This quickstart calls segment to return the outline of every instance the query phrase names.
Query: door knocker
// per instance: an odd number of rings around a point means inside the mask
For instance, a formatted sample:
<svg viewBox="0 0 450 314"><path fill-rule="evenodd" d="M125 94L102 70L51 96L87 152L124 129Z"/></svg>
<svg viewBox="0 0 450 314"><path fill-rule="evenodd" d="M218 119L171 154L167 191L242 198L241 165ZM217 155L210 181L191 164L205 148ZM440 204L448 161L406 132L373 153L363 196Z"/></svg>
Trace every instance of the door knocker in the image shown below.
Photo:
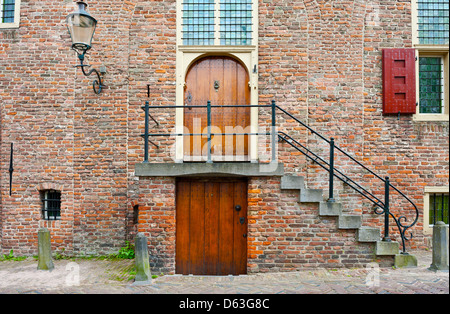
<svg viewBox="0 0 450 314"><path fill-rule="evenodd" d="M214 87L217 92L220 87L219 82L220 81L215 81L214 83Z"/></svg>
<svg viewBox="0 0 450 314"><path fill-rule="evenodd" d="M188 91L188 95L187 96L186 101L188 105L191 105L192 100L192 96L190 92L191 91ZM193 108L189 107L189 111L190 110Z"/></svg>

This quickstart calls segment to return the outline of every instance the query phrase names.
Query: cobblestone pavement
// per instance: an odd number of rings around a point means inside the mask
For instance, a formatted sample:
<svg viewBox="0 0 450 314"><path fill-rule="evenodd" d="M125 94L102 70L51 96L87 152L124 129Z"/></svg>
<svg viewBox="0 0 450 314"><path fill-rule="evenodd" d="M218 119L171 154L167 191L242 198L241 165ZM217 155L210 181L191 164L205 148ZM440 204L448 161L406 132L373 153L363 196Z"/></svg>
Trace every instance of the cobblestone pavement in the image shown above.
<svg viewBox="0 0 450 314"><path fill-rule="evenodd" d="M152 280L151 284L141 285L134 284L132 278L133 260L112 261L108 260L91 260L79 259L54 261L55 268L52 272L36 270L37 261L31 258L24 261L0 261L0 294L45 294L50 293L67 294L71 293L92 294L203 294L398 294L449 294L449 272L434 272L427 270L431 263L431 252L413 252L418 258L419 264L417 268L394 269L390 268L378 268L376 264L370 264L367 268L328 270L323 269L286 273L253 274L242 276L192 276L164 275Z"/></svg>

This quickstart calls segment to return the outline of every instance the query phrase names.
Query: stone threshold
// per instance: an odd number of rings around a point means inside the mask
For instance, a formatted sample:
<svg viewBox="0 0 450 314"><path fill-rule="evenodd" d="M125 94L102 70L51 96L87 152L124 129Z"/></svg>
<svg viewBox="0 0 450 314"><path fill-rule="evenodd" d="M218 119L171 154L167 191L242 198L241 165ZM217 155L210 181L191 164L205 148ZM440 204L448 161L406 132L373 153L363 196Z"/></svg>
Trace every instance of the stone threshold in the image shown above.
<svg viewBox="0 0 450 314"><path fill-rule="evenodd" d="M284 165L281 163L242 163L244 162L230 163L225 162L221 163L140 163L135 165L135 175L139 177L186 177L193 176L216 177L259 177L280 176L284 176Z"/></svg>

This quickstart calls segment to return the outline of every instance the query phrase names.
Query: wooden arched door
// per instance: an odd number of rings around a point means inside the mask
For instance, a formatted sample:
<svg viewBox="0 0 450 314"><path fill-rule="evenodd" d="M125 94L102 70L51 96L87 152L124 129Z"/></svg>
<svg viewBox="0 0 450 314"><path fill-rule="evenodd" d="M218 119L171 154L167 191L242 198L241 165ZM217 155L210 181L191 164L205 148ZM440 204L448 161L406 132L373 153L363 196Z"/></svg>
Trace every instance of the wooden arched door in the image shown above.
<svg viewBox="0 0 450 314"><path fill-rule="evenodd" d="M209 100L213 106L224 106L220 108L212 108L211 117L212 133L250 133L250 107L235 107L250 104L249 74L240 62L230 57L220 56L213 56L200 59L193 63L187 73L184 100L185 106L194 106L184 109L184 120L185 132L203 135L184 138L184 161L202 161L206 159L207 153L207 108L194 108L197 106L205 106ZM212 153L213 161L243 161L248 160L250 135L226 135L222 136L214 135L212 139Z"/></svg>

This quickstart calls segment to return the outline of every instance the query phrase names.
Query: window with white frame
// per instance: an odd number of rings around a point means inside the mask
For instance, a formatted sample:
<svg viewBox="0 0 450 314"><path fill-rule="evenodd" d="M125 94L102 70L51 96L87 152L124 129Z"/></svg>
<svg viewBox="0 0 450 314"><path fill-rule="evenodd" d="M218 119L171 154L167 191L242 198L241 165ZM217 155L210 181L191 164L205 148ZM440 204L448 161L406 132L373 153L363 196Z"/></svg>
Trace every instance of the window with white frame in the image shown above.
<svg viewBox="0 0 450 314"><path fill-rule="evenodd" d="M432 233L433 227L438 221L442 221L448 225L449 223L449 209L450 205L449 192L449 186L427 186L424 191L424 195L423 228L424 234L431 235Z"/></svg>
<svg viewBox="0 0 450 314"><path fill-rule="evenodd" d="M429 193L428 200L429 204L429 225L431 226L435 224L439 221L443 221L445 224L449 224L449 193Z"/></svg>
<svg viewBox="0 0 450 314"><path fill-rule="evenodd" d="M449 86L449 73L448 69L449 61L449 0L412 0L413 11L413 42L418 54L417 75L417 95L418 99L417 114L417 119L432 120L448 120L449 110L449 98L447 90Z"/></svg>
<svg viewBox="0 0 450 314"><path fill-rule="evenodd" d="M194 46L216 45L241 46L252 45L253 35L253 7L252 0L183 0L182 5L182 39L183 45Z"/></svg>
<svg viewBox="0 0 450 314"><path fill-rule="evenodd" d="M14 28L19 27L20 9L20 0L0 0L0 28Z"/></svg>
<svg viewBox="0 0 450 314"><path fill-rule="evenodd" d="M176 99L177 104L183 104L185 99L184 92L186 74L193 62L199 58L215 55L224 55L233 57L244 65L249 73L249 86L251 90L251 105L258 105L258 24L258 10L259 2L254 0L176 0L177 18L177 34ZM184 159L183 150L183 137L177 137L176 144L176 162L180 162ZM184 112L181 108L176 110L176 126L182 129L184 121ZM252 128L257 131L258 109L252 106L251 113L253 123ZM250 150L251 160L257 160L257 140L253 140Z"/></svg>

